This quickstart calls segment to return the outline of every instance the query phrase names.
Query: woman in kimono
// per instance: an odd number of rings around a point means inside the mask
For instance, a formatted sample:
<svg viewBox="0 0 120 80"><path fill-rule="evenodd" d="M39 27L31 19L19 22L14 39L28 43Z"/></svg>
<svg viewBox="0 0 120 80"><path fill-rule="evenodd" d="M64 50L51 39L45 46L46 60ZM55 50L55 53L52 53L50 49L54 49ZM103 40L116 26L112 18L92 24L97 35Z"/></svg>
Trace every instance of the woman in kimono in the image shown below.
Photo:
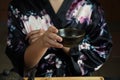
<svg viewBox="0 0 120 80"><path fill-rule="evenodd" d="M110 51L112 46L112 42L111 37L108 30L107 24L105 20L104 13L100 5L97 0L12 0L9 5L8 12L9 10L8 25L8 35L7 42L6 53L12 62L13 66L14 66L14 70L22 76L23 76L28 72L34 68L37 70L35 76L49 77L56 76L83 76L90 75L90 73L99 69L109 57ZM58 34L57 36L58 30L58 29L63 28L65 24L69 24L69 25L77 28L78 29L85 30L85 35L84 37L79 44L73 47L66 47L60 43L63 39Z"/></svg>

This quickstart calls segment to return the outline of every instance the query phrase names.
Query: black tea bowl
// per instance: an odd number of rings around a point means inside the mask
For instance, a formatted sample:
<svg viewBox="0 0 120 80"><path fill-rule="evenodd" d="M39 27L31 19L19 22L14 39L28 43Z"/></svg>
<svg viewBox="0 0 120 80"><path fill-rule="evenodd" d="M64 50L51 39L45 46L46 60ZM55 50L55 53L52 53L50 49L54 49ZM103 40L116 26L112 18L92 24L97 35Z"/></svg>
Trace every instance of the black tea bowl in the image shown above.
<svg viewBox="0 0 120 80"><path fill-rule="evenodd" d="M58 35L62 37L63 39L63 41L61 43L66 47L72 47L79 44L80 42L83 38L85 34L85 31L84 30L80 30L76 28L63 28L58 30Z"/></svg>

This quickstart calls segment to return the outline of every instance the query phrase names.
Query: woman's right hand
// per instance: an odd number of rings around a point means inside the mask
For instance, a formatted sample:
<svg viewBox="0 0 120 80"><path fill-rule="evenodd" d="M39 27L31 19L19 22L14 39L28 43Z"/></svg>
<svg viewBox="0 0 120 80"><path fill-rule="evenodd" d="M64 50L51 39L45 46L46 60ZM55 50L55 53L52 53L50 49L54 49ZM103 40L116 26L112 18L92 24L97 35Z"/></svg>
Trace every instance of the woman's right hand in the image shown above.
<svg viewBox="0 0 120 80"><path fill-rule="evenodd" d="M47 31L46 30L42 36L41 34L40 40L42 40L42 45L45 47L49 48L49 47L62 48L64 46L60 43L58 43L62 41L62 38L61 37L57 35L58 31L58 29L56 27L52 26L50 27L49 27Z"/></svg>
<svg viewBox="0 0 120 80"><path fill-rule="evenodd" d="M52 47L59 48L63 48L63 45L60 43L58 43L62 41L62 38L61 37L57 35L58 29L53 26L52 26L50 27L49 27L47 31L43 30L31 32L32 33L28 34L26 38L30 39L30 45L26 50L24 57L25 63L26 68L31 68L38 64L38 63L47 50L48 48Z"/></svg>

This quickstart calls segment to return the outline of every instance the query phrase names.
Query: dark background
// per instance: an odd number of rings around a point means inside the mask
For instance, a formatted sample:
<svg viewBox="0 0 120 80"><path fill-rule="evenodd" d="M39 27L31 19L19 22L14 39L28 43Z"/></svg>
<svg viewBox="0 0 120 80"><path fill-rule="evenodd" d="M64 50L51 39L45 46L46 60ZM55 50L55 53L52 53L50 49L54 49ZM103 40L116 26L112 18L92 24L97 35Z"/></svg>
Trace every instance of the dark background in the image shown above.
<svg viewBox="0 0 120 80"><path fill-rule="evenodd" d="M119 77L120 75L120 41L119 43L120 39L120 23L119 25L120 21L120 0L100 0L100 2L105 12L105 15L108 22L109 28L110 31L113 38L113 46L110 57L109 58L105 63L102 68L101 68L92 75L94 75L98 76L113 77ZM5 69L11 69L12 67L11 63L8 58L5 54L6 39L7 35L7 28L6 24L7 18L7 10L8 4L10 0L0 0L0 72L1 72Z"/></svg>

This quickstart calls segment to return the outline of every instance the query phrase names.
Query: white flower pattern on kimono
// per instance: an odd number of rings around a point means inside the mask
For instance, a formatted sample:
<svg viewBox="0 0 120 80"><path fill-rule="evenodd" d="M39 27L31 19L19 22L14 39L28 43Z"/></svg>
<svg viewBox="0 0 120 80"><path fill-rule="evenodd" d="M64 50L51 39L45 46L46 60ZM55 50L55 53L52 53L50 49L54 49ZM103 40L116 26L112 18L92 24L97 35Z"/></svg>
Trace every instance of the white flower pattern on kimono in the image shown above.
<svg viewBox="0 0 120 80"><path fill-rule="evenodd" d="M78 10L78 14L75 16L78 22L79 21L81 24L84 23L86 20L88 25L89 24L92 11L92 5L84 4L86 5L84 5Z"/></svg>
<svg viewBox="0 0 120 80"><path fill-rule="evenodd" d="M83 42L83 43L79 45L79 50L86 49L90 50L90 44Z"/></svg>
<svg viewBox="0 0 120 80"><path fill-rule="evenodd" d="M32 31L32 30L36 30L40 29L47 30L49 26L51 26L50 22L51 22L49 15L46 14L42 16L41 17L37 15L31 15L28 17L25 15L21 18L25 27L25 28L27 32L28 33Z"/></svg>

